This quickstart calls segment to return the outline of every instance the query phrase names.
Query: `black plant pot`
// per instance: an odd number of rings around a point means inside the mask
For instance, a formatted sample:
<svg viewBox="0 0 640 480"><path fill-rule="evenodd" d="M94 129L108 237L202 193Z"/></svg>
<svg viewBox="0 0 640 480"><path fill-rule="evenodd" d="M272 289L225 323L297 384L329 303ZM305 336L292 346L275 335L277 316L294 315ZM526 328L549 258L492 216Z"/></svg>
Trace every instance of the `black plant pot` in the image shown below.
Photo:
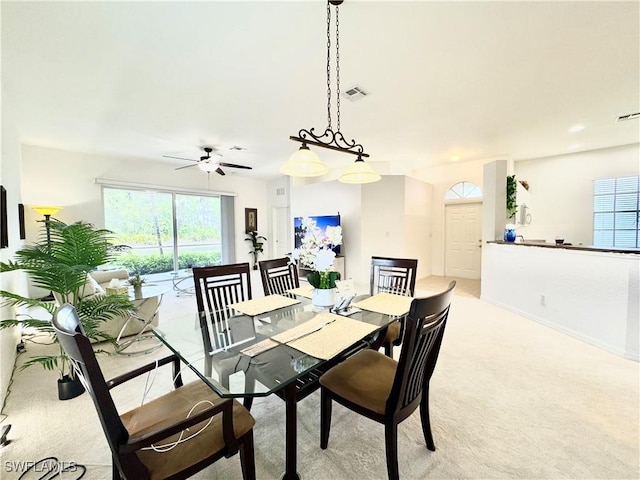
<svg viewBox="0 0 640 480"><path fill-rule="evenodd" d="M66 400L74 398L84 393L85 389L78 377L71 379L68 375L64 375L63 378L58 380L58 394L59 400Z"/></svg>

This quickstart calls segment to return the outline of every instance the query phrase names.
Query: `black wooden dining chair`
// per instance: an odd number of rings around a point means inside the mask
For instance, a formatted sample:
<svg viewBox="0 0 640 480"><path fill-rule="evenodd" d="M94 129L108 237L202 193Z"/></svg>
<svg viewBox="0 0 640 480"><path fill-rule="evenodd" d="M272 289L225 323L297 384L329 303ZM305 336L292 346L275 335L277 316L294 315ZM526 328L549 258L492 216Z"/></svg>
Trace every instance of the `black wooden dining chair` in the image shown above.
<svg viewBox="0 0 640 480"><path fill-rule="evenodd" d="M397 435L398 424L410 416L419 405L423 433L427 448L435 452L435 446L431 430L429 412L429 382L435 368L456 283L452 281L446 291L430 297L413 300L406 321L406 331L398 362L375 350L362 350L331 369L320 378L321 390L321 448L326 449L328 445L333 400L358 413L385 425L385 442L388 479L393 480L399 479Z"/></svg>
<svg viewBox="0 0 640 480"><path fill-rule="evenodd" d="M250 272L249 262L244 263L202 267L193 267L193 273L197 307L205 350L205 376L212 376L212 365L211 354L227 346L224 342L232 343L229 337L231 332L229 320L233 314L230 305L252 299ZM228 372L218 372L222 384L228 388ZM225 362L217 362L220 366Z"/></svg>
<svg viewBox="0 0 640 480"><path fill-rule="evenodd" d="M243 478L247 480L256 479L253 444L254 418L237 400L219 398L203 381L196 381L183 385L179 358L174 354L119 376L107 382L104 377L89 340L84 334L77 312L73 306L64 304L55 311L52 324L60 344L71 360L76 373L82 380L94 403L112 454L112 475L114 480L125 479L186 479L223 457L231 457L239 451ZM167 364L173 365L174 390L120 415L110 393L111 389L141 375ZM80 425L79 420L69 419L70 425Z"/></svg>
<svg viewBox="0 0 640 480"><path fill-rule="evenodd" d="M276 259L261 261L258 263L265 296L275 294L283 294L290 290L300 286L297 268L295 264L291 262L289 258L285 257Z"/></svg>
<svg viewBox="0 0 640 480"><path fill-rule="evenodd" d="M383 257L378 257L374 256L371 260L370 279L370 294L373 295L383 292L406 296L414 296L415 288L418 259L410 259ZM404 332L403 326L401 321L396 321L388 326L382 345L387 356L393 357L393 345L400 345Z"/></svg>

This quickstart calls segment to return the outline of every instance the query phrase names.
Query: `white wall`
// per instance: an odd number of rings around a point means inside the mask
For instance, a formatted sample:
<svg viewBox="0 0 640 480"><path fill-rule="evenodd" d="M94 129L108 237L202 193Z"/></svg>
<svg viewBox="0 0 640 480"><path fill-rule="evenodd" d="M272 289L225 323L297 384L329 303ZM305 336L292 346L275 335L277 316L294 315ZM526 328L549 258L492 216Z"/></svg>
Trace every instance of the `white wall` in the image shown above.
<svg viewBox="0 0 640 480"><path fill-rule="evenodd" d="M431 275L432 267L431 263L432 259L432 235L433 189L432 185L410 177L405 177L404 211L405 217L404 233L405 237L403 258L418 258L417 279Z"/></svg>
<svg viewBox="0 0 640 480"><path fill-rule="evenodd" d="M250 261L249 249L244 235L244 208L258 208L259 229L268 226L267 191L266 182L237 176L229 171L225 177L214 173L208 176L196 167L175 171L176 165L150 160L103 156L59 150L35 146L23 145L22 150L23 180L23 195L27 228L27 240L34 239L39 225L36 221L42 218L27 206L32 205L56 205L64 207L55 217L66 222L82 220L90 222L99 227L104 227L101 186L93 182L97 178L133 182L162 186L233 193L237 194L235 202L236 262Z"/></svg>
<svg viewBox="0 0 640 480"><path fill-rule="evenodd" d="M431 275L444 275L445 239L445 203L444 198L445 194L450 187L459 182L466 181L474 183L482 189L483 183L483 166L495 160L490 159L484 159L475 161L459 162L417 170L414 174L416 178L432 185L431 202L431 260L430 264L431 270Z"/></svg>
<svg viewBox="0 0 640 480"><path fill-rule="evenodd" d="M363 239L360 270L367 282L370 268L370 257L375 256L382 256L418 259L418 267L417 278L429 276L431 271L431 209L432 186L414 178L399 175L395 176L384 176L380 182L362 185L362 235Z"/></svg>
<svg viewBox="0 0 640 480"><path fill-rule="evenodd" d="M343 245L340 253L345 256L345 271L346 277L356 279L360 277L360 267L359 263L361 240L361 187L357 185L347 185L334 181L318 183L293 182L290 195L291 207L291 218L315 215L333 215L340 214L343 234Z"/></svg>
<svg viewBox="0 0 640 480"><path fill-rule="evenodd" d="M267 240L267 247L265 251L267 258L276 258L276 245L273 241L276 235L273 229L274 222L272 217L274 208L290 208L290 177L284 175L276 179L272 180L267 183L267 188L268 202L267 206L268 210L268 228L265 229ZM280 245L288 251L293 251L293 227L292 216L289 215L287 230L287 238L279 240L286 242L286 245Z"/></svg>
<svg viewBox="0 0 640 480"><path fill-rule="evenodd" d="M486 244L484 248L482 279L482 299L630 359L640 360L639 347L640 255L608 253L516 245Z"/></svg>
<svg viewBox="0 0 640 480"><path fill-rule="evenodd" d="M23 244L19 237L18 204L22 202L21 184L20 149L17 132L13 129L13 123L9 121L9 106L3 89L3 103L1 136L0 183L7 189L7 214L9 247L0 250L0 260L6 262L13 259L14 254ZM0 330L0 413L2 410L13 371L16 355L16 347L20 338L19 329L13 328L8 330ZM22 295L26 295L28 291L26 277L22 271L0 273L0 289L17 292ZM0 319L16 318L16 310L8 307L0 307Z"/></svg>
<svg viewBox="0 0 640 480"><path fill-rule="evenodd" d="M531 224L516 230L526 238L552 240L558 235L564 236L565 241L575 244L591 245L593 240L592 230L593 220L593 180L597 179L631 175L640 175L640 144L596 150L546 158L514 162L514 171L517 180L526 180L530 187L526 195L518 189L518 205L526 200L532 219Z"/></svg>
<svg viewBox="0 0 640 480"><path fill-rule="evenodd" d="M354 278L358 291L368 292L369 284L370 260L372 256L407 257L419 259L418 278L430 275L430 240L431 186L415 179L399 175L385 175L380 182L361 185L348 185L334 181L314 183L302 182L293 186L291 195L292 217L308 215L328 215L340 213L343 229L346 278Z"/></svg>
<svg viewBox="0 0 640 480"><path fill-rule="evenodd" d="M404 253L405 239L405 214L404 176L383 176L379 182L361 185L362 244L359 249L358 278L359 282L367 286L365 292L369 290L370 263L372 256L407 257Z"/></svg>

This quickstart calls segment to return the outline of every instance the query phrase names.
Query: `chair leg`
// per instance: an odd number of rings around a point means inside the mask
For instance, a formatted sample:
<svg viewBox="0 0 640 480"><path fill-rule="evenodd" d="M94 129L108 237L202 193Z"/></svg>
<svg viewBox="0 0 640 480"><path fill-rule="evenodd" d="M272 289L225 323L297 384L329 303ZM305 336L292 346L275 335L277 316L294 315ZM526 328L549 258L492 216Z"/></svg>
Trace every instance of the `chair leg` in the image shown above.
<svg viewBox="0 0 640 480"><path fill-rule="evenodd" d="M383 346L384 346L385 355L389 357L389 358L393 358L393 343L391 342L385 342Z"/></svg>
<svg viewBox="0 0 640 480"><path fill-rule="evenodd" d="M242 442L239 447L240 458L243 480L256 480L256 473L254 451L253 432L249 431L244 437Z"/></svg>
<svg viewBox="0 0 640 480"><path fill-rule="evenodd" d="M243 404L244 407L249 411L251 409L254 397L244 397Z"/></svg>
<svg viewBox="0 0 640 480"><path fill-rule="evenodd" d="M420 412L422 428L425 441L427 448L432 451L436 450L432 434L430 425L429 406L429 390L428 385L423 389L422 396L420 407Z"/></svg>
<svg viewBox="0 0 640 480"><path fill-rule="evenodd" d="M205 358L205 376L210 378L212 375L212 361L211 357L207 355Z"/></svg>
<svg viewBox="0 0 640 480"><path fill-rule="evenodd" d="M326 392L325 388L321 388L321 439L320 443L321 449L326 449L328 446L328 442L329 438L331 421L332 409L332 400Z"/></svg>
<svg viewBox="0 0 640 480"><path fill-rule="evenodd" d="M116 465L115 460L112 459L112 479L115 480L121 480L120 472L119 471Z"/></svg>
<svg viewBox="0 0 640 480"><path fill-rule="evenodd" d="M386 459L388 476L389 480L399 480L399 474L397 450L397 424L385 424L385 437Z"/></svg>

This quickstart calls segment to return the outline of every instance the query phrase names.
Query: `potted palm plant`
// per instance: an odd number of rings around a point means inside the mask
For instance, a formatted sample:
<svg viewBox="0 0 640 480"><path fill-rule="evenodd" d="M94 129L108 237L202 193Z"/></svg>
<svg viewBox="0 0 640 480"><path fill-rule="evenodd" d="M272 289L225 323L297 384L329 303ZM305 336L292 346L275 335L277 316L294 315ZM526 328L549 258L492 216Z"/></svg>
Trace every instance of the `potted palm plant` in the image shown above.
<svg viewBox="0 0 640 480"><path fill-rule="evenodd" d="M120 248L110 243L112 232L96 228L87 222L79 222L68 225L55 219L48 219L49 237L44 229L37 242L16 252L14 261L0 262L0 271L23 270L29 275L34 285L51 291L59 302L72 304L77 310L87 336L97 342L106 341L114 342L113 338L100 330L101 323L116 316L133 312L135 308L127 295L99 294L83 297L83 292L88 279L88 272L111 261ZM28 313L18 313L15 318L0 320L0 328L22 327L36 330L44 334L52 334L52 343L57 343L50 320L57 307L54 303L27 297L8 291L0 290L0 296L3 300L3 304L15 307L17 311L36 312L44 310L43 318L36 318ZM72 398L85 391L79 384L69 360L61 347L56 354L32 357L23 364L22 369L38 364L49 370L58 370L58 387L60 399Z"/></svg>
<svg viewBox="0 0 640 480"><path fill-rule="evenodd" d="M257 231L249 231L245 239L247 241L251 241L253 249L248 253L252 255L253 261L253 269L256 270L258 269L257 261L259 253L263 253L263 248L264 244L263 242L267 240L263 235L259 235Z"/></svg>

